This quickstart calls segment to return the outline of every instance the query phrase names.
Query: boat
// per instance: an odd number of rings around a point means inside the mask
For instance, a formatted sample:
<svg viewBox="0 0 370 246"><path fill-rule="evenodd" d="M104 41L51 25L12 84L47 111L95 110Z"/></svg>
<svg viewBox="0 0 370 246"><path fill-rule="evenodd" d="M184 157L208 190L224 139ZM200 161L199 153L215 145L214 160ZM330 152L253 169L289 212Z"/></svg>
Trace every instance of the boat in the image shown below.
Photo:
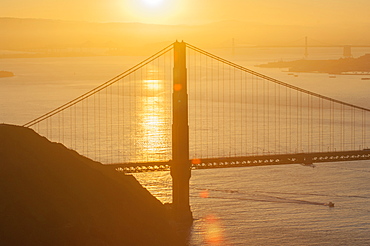
<svg viewBox="0 0 370 246"><path fill-rule="evenodd" d="M326 204L328 207L334 207L334 203L332 202L328 202L330 203Z"/></svg>

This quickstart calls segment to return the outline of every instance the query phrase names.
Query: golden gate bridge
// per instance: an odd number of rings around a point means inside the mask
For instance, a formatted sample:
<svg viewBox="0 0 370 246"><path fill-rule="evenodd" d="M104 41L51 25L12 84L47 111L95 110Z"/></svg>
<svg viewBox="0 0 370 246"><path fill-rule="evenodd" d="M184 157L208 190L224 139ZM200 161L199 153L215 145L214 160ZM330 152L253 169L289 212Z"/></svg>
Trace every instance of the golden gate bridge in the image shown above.
<svg viewBox="0 0 370 246"><path fill-rule="evenodd" d="M317 162L332 162L370 159L369 143L370 139L370 109L345 102L294 86L256 72L212 54L187 43L177 41L130 69L73 100L25 124L52 141L59 142L87 157L126 173L135 172L170 170L173 178L173 205L176 211L191 215L189 203L189 181L192 169L288 164L299 164L310 165Z"/></svg>

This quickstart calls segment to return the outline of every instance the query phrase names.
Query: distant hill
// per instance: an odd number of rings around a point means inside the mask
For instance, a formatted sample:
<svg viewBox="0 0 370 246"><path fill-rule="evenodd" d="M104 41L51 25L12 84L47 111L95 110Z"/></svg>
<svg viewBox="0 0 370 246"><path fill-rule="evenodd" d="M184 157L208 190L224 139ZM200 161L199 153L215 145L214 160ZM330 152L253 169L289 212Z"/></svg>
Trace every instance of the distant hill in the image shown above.
<svg viewBox="0 0 370 246"><path fill-rule="evenodd" d="M0 78L5 77L12 77L15 75L11 72L7 71L0 71Z"/></svg>
<svg viewBox="0 0 370 246"><path fill-rule="evenodd" d="M28 128L10 125L0 124L0 245L170 245L174 245L173 231L168 223L164 206L136 181L135 177L122 174L84 157L60 144L51 142Z"/></svg>
<svg viewBox="0 0 370 246"><path fill-rule="evenodd" d="M363 44L370 40L363 40L363 35L370 27L365 25L354 28L331 26L322 26L315 28L310 26L286 25L268 25L261 23L234 21L224 21L200 25L160 25L137 23L103 23L68 21L41 19L7 18L0 18L0 32L3 36L0 40L0 50L21 50L29 52L27 56L32 56L32 52L46 52L67 56L99 54L100 55L117 55L150 54L177 40L182 40L202 48L208 48L231 47L233 38L236 46L257 45L303 45L305 35L315 38L322 42L338 44L352 44L354 39ZM0 57L11 57L11 54L4 55ZM13 54L14 58L21 55Z"/></svg>
<svg viewBox="0 0 370 246"><path fill-rule="evenodd" d="M29 52L35 52L64 53L61 55L68 53L95 53L102 54L102 50L107 51L118 51L123 54L130 54L134 51L140 53L150 43L156 52L158 43L166 42L166 45L174 41L174 36L176 36L169 26L149 25L137 23L102 23L80 22L52 20L34 19L0 18L0 32L3 34L0 40L0 49L7 50L21 50ZM169 38L165 33L172 33ZM159 44L159 48L163 48L163 44ZM151 49L146 52L152 52Z"/></svg>

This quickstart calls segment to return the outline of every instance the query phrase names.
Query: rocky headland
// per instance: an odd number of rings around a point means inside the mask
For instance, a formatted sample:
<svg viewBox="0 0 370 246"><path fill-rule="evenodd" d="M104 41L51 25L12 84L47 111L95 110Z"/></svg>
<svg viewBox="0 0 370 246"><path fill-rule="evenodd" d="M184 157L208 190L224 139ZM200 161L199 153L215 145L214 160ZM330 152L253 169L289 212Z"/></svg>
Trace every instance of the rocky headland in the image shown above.
<svg viewBox="0 0 370 246"><path fill-rule="evenodd" d="M165 206L140 185L134 177L120 173L99 163L86 158L58 143L54 143L39 135L31 129L12 125L0 124L0 245L171 245L177 245L174 230L169 224Z"/></svg>

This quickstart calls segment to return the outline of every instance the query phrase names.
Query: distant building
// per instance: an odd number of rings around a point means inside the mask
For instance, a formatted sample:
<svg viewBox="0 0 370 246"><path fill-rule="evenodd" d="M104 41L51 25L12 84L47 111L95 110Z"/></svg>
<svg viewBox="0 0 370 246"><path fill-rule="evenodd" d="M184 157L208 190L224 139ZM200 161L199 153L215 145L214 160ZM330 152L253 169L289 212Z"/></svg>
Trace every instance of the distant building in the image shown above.
<svg viewBox="0 0 370 246"><path fill-rule="evenodd" d="M343 57L346 58L352 58L351 47L352 46L347 45L343 47Z"/></svg>

